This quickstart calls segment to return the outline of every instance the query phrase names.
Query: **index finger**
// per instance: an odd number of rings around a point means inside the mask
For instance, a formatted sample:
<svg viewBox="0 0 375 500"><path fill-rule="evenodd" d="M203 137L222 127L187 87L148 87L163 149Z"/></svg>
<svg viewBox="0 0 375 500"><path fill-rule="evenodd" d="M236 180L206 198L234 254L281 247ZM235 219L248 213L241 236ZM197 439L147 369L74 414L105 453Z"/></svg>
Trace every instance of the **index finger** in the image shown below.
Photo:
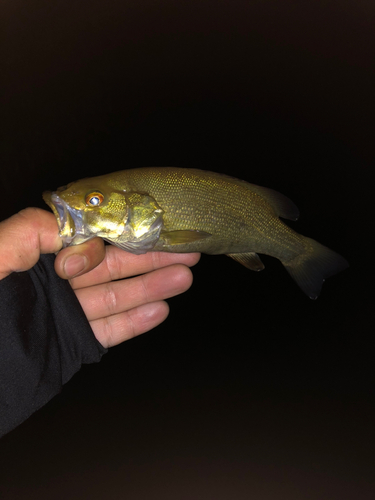
<svg viewBox="0 0 375 500"><path fill-rule="evenodd" d="M70 282L73 289L81 288L146 273L150 271L178 263L184 264L190 267L194 265L199 261L200 253L181 253L151 252L140 255L135 255L113 246L106 246L106 255L103 261L93 270L81 276L72 279Z"/></svg>
<svg viewBox="0 0 375 500"><path fill-rule="evenodd" d="M57 252L62 246L61 238L59 237L56 219L53 214L44 210L37 208L27 208L0 223L0 279L4 278L14 271L26 271L35 265L39 259L40 254Z"/></svg>

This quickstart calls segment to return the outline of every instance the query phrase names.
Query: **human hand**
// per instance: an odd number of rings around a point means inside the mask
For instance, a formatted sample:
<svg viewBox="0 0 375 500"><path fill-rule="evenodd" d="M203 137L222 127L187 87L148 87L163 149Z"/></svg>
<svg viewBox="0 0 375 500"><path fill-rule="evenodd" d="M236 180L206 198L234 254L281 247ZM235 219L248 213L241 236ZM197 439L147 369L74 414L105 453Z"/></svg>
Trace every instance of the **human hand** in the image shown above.
<svg viewBox="0 0 375 500"><path fill-rule="evenodd" d="M192 283L192 275L188 267L198 262L200 254L170 254L157 252L136 256L111 246L104 246L102 239L96 238L83 244L65 248L58 253L55 262L55 270L60 277L69 280L99 342L105 347L113 346L151 329L158 325L168 316L169 308L164 299L186 291ZM36 264L41 253L54 253L60 250L62 245L58 232L57 222L53 214L40 209L29 208L0 223L0 280L15 271L26 271Z"/></svg>

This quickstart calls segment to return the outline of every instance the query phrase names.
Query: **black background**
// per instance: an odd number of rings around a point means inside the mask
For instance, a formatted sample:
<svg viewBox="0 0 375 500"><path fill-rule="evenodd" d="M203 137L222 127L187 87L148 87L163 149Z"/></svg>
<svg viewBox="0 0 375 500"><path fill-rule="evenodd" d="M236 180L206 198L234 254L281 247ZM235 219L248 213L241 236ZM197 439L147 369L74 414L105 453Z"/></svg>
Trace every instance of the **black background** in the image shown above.
<svg viewBox="0 0 375 500"><path fill-rule="evenodd" d="M98 365L85 366L53 401L0 441L0 493L2 499L250 499L363 499L373 499L374 446L373 307L373 259L374 61L374 4L366 1L183 1L18 1L1 2L0 156L2 219L29 205L45 208L40 193L79 178L144 165L194 167L226 173L280 191L296 202L302 217L292 227L343 254L350 261L350 269L327 281L317 302L307 299L276 260L266 257L263 273L252 273L224 256L204 257L194 269L194 286L185 294L170 300L171 312L167 321L150 333L112 349Z"/></svg>

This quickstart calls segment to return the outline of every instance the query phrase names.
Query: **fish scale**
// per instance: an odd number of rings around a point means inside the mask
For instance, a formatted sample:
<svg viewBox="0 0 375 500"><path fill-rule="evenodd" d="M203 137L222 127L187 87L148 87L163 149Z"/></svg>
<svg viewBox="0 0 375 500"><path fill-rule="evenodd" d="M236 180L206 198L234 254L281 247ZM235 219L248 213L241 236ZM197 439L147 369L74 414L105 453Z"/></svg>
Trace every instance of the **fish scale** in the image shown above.
<svg viewBox="0 0 375 500"><path fill-rule="evenodd" d="M127 251L140 254L151 250L171 252L201 252L209 254L226 254L252 270L260 270L264 267L257 254L265 254L279 259L303 291L312 298L316 298L320 292L324 279L349 266L344 258L315 241L299 234L283 222L280 217L293 220L298 219L298 208L287 198L278 192L221 174L207 171L169 167L148 167L125 170L74 182L54 193L44 193L44 198L54 212L59 222L60 234L67 244L79 244L97 235ZM90 206L90 195L96 193L95 206ZM112 203L117 197L117 205Z"/></svg>
<svg viewBox="0 0 375 500"><path fill-rule="evenodd" d="M250 184L226 176L189 169L173 169L163 168L163 174L152 168L126 170L112 175L111 185L116 189L121 186L129 191L140 191L148 193L155 198L164 211L164 225L167 231L190 229L202 230L211 233L214 237L209 241L193 242L180 247L178 251L201 251L212 254L239 252L250 250L268 254L269 240L279 241L285 246L289 246L291 258L301 251L301 237L280 221L270 204L256 192L249 190ZM249 238L257 248L249 249ZM164 250L177 250L164 247Z"/></svg>

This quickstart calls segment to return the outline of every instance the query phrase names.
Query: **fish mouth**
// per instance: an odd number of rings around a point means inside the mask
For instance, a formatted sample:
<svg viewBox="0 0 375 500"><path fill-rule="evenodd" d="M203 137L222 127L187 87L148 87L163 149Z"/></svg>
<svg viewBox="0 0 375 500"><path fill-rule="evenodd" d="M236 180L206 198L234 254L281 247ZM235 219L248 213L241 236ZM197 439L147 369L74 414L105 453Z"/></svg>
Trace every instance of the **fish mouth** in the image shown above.
<svg viewBox="0 0 375 500"><path fill-rule="evenodd" d="M63 242L63 248L73 244L81 243L89 239L85 234L82 213L78 210L71 208L65 201L61 199L57 192L47 191L43 193L43 199L51 209L55 216L59 227L59 235Z"/></svg>

